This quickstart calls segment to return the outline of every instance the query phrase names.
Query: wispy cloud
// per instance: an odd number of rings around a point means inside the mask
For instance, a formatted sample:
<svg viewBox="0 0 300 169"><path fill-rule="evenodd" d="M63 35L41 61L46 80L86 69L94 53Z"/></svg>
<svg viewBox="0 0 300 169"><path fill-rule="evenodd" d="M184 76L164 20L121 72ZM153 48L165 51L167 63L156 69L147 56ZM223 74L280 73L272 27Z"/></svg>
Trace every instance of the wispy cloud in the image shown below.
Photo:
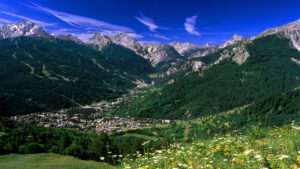
<svg viewBox="0 0 300 169"><path fill-rule="evenodd" d="M129 36L135 39L140 39L144 37L145 36L135 33L127 33Z"/></svg>
<svg viewBox="0 0 300 169"><path fill-rule="evenodd" d="M150 34L150 36L154 37L165 40L170 40L170 39L163 35L157 34Z"/></svg>
<svg viewBox="0 0 300 169"><path fill-rule="evenodd" d="M238 32L240 33L234 32L201 32L201 34L206 35L227 35L242 34L250 34L248 35L258 34L259 32L254 33L256 32Z"/></svg>
<svg viewBox="0 0 300 169"><path fill-rule="evenodd" d="M133 17L136 19L140 22L147 26L148 26L149 30L153 32L156 32L157 29L168 29L170 28L162 27L161 27L154 23L154 20L151 18L144 16L142 12L140 12L140 16L136 17Z"/></svg>
<svg viewBox="0 0 300 169"><path fill-rule="evenodd" d="M131 28L123 26L117 25L91 18L68 13L55 10L45 7L39 5L34 3L28 4L21 3L25 6L36 9L37 10L45 12L65 22L74 27L80 28L92 28L100 30L120 31L123 32L135 32Z"/></svg>
<svg viewBox="0 0 300 169"><path fill-rule="evenodd" d="M198 36L202 35L197 31L196 31L195 27L196 23L196 18L197 20L198 15L196 15L186 18L186 20L184 24L185 29L189 34Z"/></svg>
<svg viewBox="0 0 300 169"><path fill-rule="evenodd" d="M0 23L9 24L7 23L12 23L14 22L6 19L0 18Z"/></svg>
<svg viewBox="0 0 300 169"><path fill-rule="evenodd" d="M0 11L3 14L12 17L24 20L28 20L33 22L43 27L48 27L47 30L50 34L58 35L56 34L71 34L77 37L82 41L86 41L92 36L94 32L100 32L109 35L113 35L119 33L127 33L131 37L135 39L140 39L144 37L143 35L137 33L132 29L128 27L113 24L103 21L96 19L91 18L68 13L48 8L37 3L27 1L27 3L21 2L19 4L38 11L55 17L64 22L68 24L73 28L60 27L55 23L49 23L43 20L34 19L27 16L22 15L15 12L7 11ZM2 23L6 24L7 23L12 23L16 21L11 21L7 19L0 18L0 24ZM163 29L167 29L158 26L154 28L156 29L160 28ZM54 29L50 27L56 27Z"/></svg>
<svg viewBox="0 0 300 169"><path fill-rule="evenodd" d="M72 29L63 28L59 29L54 29L49 31L49 33L57 35L58 34L71 34L73 32L78 32L78 30L76 29Z"/></svg>
<svg viewBox="0 0 300 169"><path fill-rule="evenodd" d="M2 4L4 3L0 2L0 8L1 10L4 9L7 11L13 11L14 13L15 9L13 6L6 5L8 4Z"/></svg>
<svg viewBox="0 0 300 169"><path fill-rule="evenodd" d="M0 13L13 17L19 18L23 20L27 20L35 23L39 25L40 26L45 27L56 26L56 24L54 23L48 23L38 20L34 19L24 16L23 16L9 12L5 11L0 11Z"/></svg>

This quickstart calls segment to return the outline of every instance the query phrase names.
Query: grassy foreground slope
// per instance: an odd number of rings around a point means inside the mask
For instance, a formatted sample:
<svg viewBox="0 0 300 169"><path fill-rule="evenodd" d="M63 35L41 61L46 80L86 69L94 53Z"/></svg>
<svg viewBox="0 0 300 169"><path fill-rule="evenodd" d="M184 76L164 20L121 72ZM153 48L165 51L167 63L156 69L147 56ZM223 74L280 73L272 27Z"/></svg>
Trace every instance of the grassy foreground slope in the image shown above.
<svg viewBox="0 0 300 169"><path fill-rule="evenodd" d="M128 114L133 116L157 118L179 119L184 118L201 116L225 111L251 103L262 97L278 92L282 92L287 91L300 85L300 65L292 61L292 58L300 60L300 53L290 45L290 40L277 35L269 36L257 39L247 46L250 57L241 66L229 59L226 59L220 63L202 72L194 72L176 81L172 84L165 86L162 90L140 99L135 103L118 111L119 114Z"/></svg>
<svg viewBox="0 0 300 169"><path fill-rule="evenodd" d="M275 94L264 98L252 104L221 113L202 117L196 120L186 121L181 122L181 126L185 126L186 137L192 138L189 142L176 142L165 148L151 152L147 152L147 145L145 145L145 155L138 157L133 163L131 159L122 161L124 167L153 169L158 168L236 168L240 169L247 168L287 168L298 169L300 165L300 89L280 94Z"/></svg>
<svg viewBox="0 0 300 169"><path fill-rule="evenodd" d="M0 156L0 168L3 169L57 169L110 169L117 168L103 163L92 161L88 161L80 160L70 156L65 156L54 154L48 154L44 153L42 154L28 154L24 155L18 154L14 154L4 155Z"/></svg>
<svg viewBox="0 0 300 169"><path fill-rule="evenodd" d="M237 132L233 132L222 135L215 135L213 138L205 140L206 139L199 140L192 143L178 143L172 144L166 149L158 150L154 153L147 153L143 156L139 157L136 161L124 160L123 165L124 167L153 169L160 168L187 168L191 169L196 168L224 168L229 169L236 168L240 169L253 168L287 168L298 169L300 166L300 146L299 142L300 132L300 126L290 125L279 128L260 128L256 126L250 126L254 131L245 135L240 134ZM262 136L258 134L264 132Z"/></svg>

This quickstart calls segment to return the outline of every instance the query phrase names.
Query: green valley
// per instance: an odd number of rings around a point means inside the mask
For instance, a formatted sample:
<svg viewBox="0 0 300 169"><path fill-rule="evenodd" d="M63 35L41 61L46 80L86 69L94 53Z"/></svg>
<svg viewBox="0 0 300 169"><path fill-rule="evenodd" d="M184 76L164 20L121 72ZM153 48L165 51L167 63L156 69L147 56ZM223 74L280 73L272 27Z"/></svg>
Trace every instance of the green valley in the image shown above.
<svg viewBox="0 0 300 169"><path fill-rule="evenodd" d="M92 1L88 3L73 2L66 5L66 1L34 2L20 0L20 2L0 2L0 169L50 169L54 168L69 169L122 169L249 169L300 169L300 19L282 26L269 28L271 26L289 22L297 16L296 3L260 2L245 2L241 5L237 2L212 2L211 7L208 2L184 2L180 3L173 1L154 2ZM18 21L23 18L29 21ZM162 12L155 16L156 11Z"/></svg>

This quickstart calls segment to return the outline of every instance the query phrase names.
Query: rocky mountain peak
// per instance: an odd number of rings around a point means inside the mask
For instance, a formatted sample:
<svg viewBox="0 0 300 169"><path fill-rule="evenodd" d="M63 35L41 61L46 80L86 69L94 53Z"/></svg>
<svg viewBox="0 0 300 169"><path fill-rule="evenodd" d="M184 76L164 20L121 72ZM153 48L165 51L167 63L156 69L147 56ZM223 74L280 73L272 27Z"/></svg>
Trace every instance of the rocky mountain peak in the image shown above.
<svg viewBox="0 0 300 169"><path fill-rule="evenodd" d="M8 38L22 36L35 36L40 37L46 35L47 35L43 29L43 28L32 22L28 21L21 21L23 22L14 23L5 25L0 27L0 38Z"/></svg>
<svg viewBox="0 0 300 169"><path fill-rule="evenodd" d="M299 19L295 21L285 25L279 27L271 28L266 30L256 37L254 38L258 38L260 37L269 35L274 34L278 34L276 33L283 35L291 40L292 46L296 48L296 49L300 51L300 19Z"/></svg>
<svg viewBox="0 0 300 169"><path fill-rule="evenodd" d="M169 44L172 46L176 46L180 45L180 43L176 41L172 42Z"/></svg>
<svg viewBox="0 0 300 169"><path fill-rule="evenodd" d="M83 42L75 36L71 34L58 34L60 35L55 35L55 37L56 37L63 40L69 40L79 44L83 44Z"/></svg>
<svg viewBox="0 0 300 169"><path fill-rule="evenodd" d="M208 48L215 47L209 43L204 44L206 45L201 46L201 48Z"/></svg>
<svg viewBox="0 0 300 169"><path fill-rule="evenodd" d="M91 44L95 47L99 48L99 50L102 50L102 48L112 43L111 39L107 36L102 33L96 32L95 32L93 36L85 43L90 44Z"/></svg>
<svg viewBox="0 0 300 169"><path fill-rule="evenodd" d="M170 43L168 44L174 47L177 46L178 47L183 46L196 47L196 45L195 45L190 42L180 43L176 41Z"/></svg>
<svg viewBox="0 0 300 169"><path fill-rule="evenodd" d="M128 38L134 40L134 39L127 34L125 33L118 33L112 36L109 37L116 38Z"/></svg>
<svg viewBox="0 0 300 169"><path fill-rule="evenodd" d="M182 44L184 46L196 47L196 45L195 45L190 42L187 42Z"/></svg>
<svg viewBox="0 0 300 169"><path fill-rule="evenodd" d="M173 42L168 45L170 45L174 47L180 55L184 55L184 53L188 52L188 51L197 49L197 46L189 42L183 43L182 44L178 42Z"/></svg>
<svg viewBox="0 0 300 169"><path fill-rule="evenodd" d="M124 33L120 33L110 36L109 37L114 43L125 46L131 46L132 44L137 43L133 38L128 35Z"/></svg>
<svg viewBox="0 0 300 169"><path fill-rule="evenodd" d="M134 39L127 34L125 33L120 33L110 36L109 37L112 42L116 44L121 45L130 49L134 51L139 55L143 55L144 54L142 50L143 50L143 46L140 44Z"/></svg>
<svg viewBox="0 0 300 169"><path fill-rule="evenodd" d="M286 29L300 29L300 19L297 20L282 27L288 28Z"/></svg>
<svg viewBox="0 0 300 169"><path fill-rule="evenodd" d="M237 34L234 34L232 38L231 37L231 41L240 41L244 38L243 37Z"/></svg>
<svg viewBox="0 0 300 169"><path fill-rule="evenodd" d="M283 31L287 31L298 30L300 29L300 19L298 20L297 20L288 24L278 27L268 29L261 33L258 37L262 36L263 35L268 35L276 33L279 33Z"/></svg>
<svg viewBox="0 0 300 169"><path fill-rule="evenodd" d="M224 48L233 44L235 44L240 41L244 39L243 37L237 34L234 34L232 38L228 41L224 43L224 44L219 46L219 48Z"/></svg>
<svg viewBox="0 0 300 169"><path fill-rule="evenodd" d="M108 36L104 35L104 34L99 32L95 32L94 35L89 39L95 39L108 38Z"/></svg>
<svg viewBox="0 0 300 169"><path fill-rule="evenodd" d="M171 65L173 64L181 61L185 59L177 52L177 50L172 46L167 44L163 44L157 45L150 44L148 45L144 45L144 49L145 55L143 55L144 58L150 61L151 65L154 67L160 66L162 69L166 69Z"/></svg>

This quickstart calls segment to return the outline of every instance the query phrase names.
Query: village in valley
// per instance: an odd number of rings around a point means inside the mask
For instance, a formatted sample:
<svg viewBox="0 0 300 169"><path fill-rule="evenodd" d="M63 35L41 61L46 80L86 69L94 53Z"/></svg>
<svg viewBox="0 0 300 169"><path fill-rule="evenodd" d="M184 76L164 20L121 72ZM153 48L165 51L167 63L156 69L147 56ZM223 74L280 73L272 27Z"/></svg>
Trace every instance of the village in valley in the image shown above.
<svg viewBox="0 0 300 169"><path fill-rule="evenodd" d="M122 97L118 98L112 102L101 102L90 105L75 108L65 109L60 110L56 112L45 112L33 113L25 115L19 115L11 117L13 119L21 122L32 123L36 124L43 127L67 128L76 130L79 132L90 132L95 133L104 132L109 133L113 131L117 131L125 129L132 129L150 126L163 123L167 124L171 122L169 120L140 119L127 116L128 117L122 117L109 113L113 110L119 108L121 104L128 104L138 97L137 93L136 91L132 91L127 94L123 94Z"/></svg>

